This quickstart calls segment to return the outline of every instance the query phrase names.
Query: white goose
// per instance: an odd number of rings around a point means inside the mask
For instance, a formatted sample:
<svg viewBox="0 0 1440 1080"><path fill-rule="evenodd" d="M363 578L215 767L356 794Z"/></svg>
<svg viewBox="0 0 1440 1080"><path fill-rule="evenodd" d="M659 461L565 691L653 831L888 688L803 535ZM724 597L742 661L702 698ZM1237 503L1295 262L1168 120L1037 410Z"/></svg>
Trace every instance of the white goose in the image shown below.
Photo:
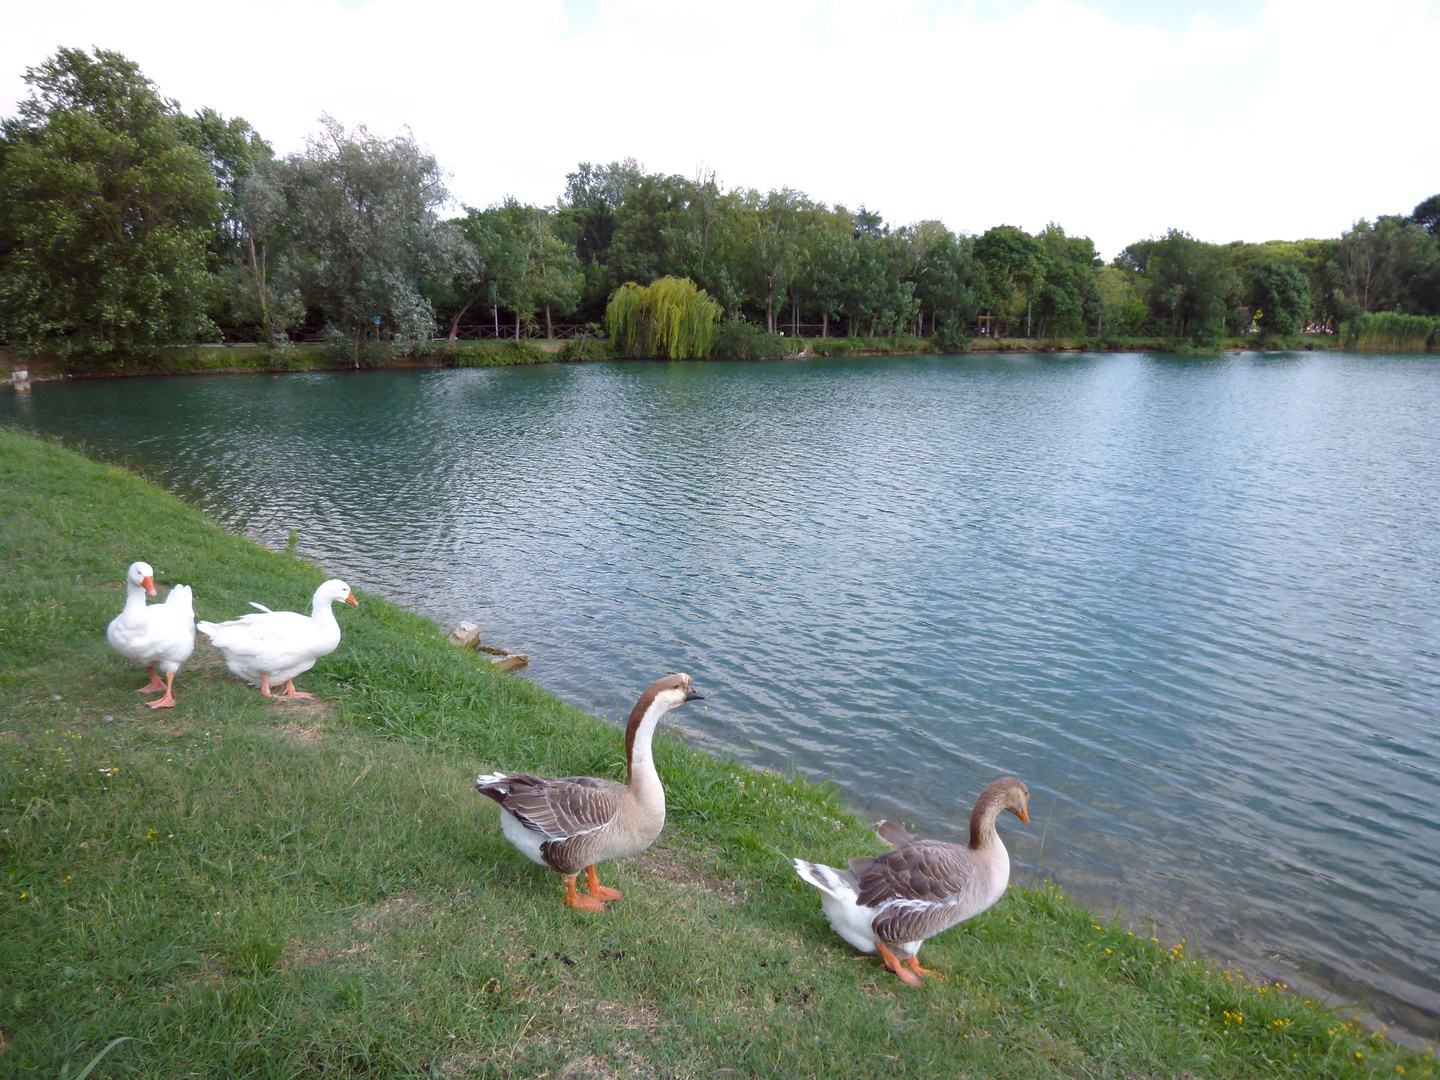
<svg viewBox="0 0 1440 1080"><path fill-rule="evenodd" d="M313 667L318 659L334 651L341 640L341 631L331 606L340 601L359 606L346 582L331 578L315 591L310 617L293 612L273 612L261 605L252 603L261 612L220 623L201 622L196 625L221 652L230 671L252 686L258 686L263 695L272 696L270 682L284 682L283 696L308 699L314 695L295 690L293 679Z"/></svg>
<svg viewBox="0 0 1440 1080"><path fill-rule="evenodd" d="M163 604L147 605L146 595L156 595L153 570L148 563L137 561L127 571L127 599L122 613L107 626L107 642L122 656L148 668L151 682L137 691L143 693L164 690L163 696L145 703L153 709L174 707L173 682L176 674L193 653L196 629L191 587L175 584ZM161 682L156 669L165 674L165 681Z"/></svg>
<svg viewBox="0 0 1440 1080"><path fill-rule="evenodd" d="M793 860L798 875L820 891L822 908L835 932L863 953L878 953L887 968L909 985L920 985L920 976L937 974L919 966L917 953L925 940L988 909L1004 895L1009 877L1009 856L994 827L998 813L1008 809L1028 825L1028 788L1017 779L1006 777L987 785L973 806L968 847L934 840L913 841L901 826L887 820L876 827L882 838L897 847L881 856L851 859L848 872L799 859Z"/></svg>

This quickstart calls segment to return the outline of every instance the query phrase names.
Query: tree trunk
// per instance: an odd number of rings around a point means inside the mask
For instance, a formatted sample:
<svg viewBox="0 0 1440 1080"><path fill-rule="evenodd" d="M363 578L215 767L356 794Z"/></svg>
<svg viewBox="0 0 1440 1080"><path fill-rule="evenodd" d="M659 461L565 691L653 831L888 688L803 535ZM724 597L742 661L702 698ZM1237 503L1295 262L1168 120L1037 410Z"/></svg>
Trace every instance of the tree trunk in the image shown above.
<svg viewBox="0 0 1440 1080"><path fill-rule="evenodd" d="M774 293L772 288L767 294L767 332L772 335L776 332L774 310Z"/></svg>
<svg viewBox="0 0 1440 1080"><path fill-rule="evenodd" d="M1032 301L1027 298L1027 311L1026 334L1027 339L1031 336L1031 311Z"/></svg>
<svg viewBox="0 0 1440 1080"><path fill-rule="evenodd" d="M519 341L521 337L521 314L517 307L515 314L515 331L514 340Z"/></svg>
<svg viewBox="0 0 1440 1080"><path fill-rule="evenodd" d="M798 326L798 301L792 304L792 336L799 337Z"/></svg>
<svg viewBox="0 0 1440 1080"><path fill-rule="evenodd" d="M264 284L264 280L257 261L253 236L247 233L248 248L252 274L255 279L260 311L262 330L266 337L266 345L273 347L274 342L272 330L268 313Z"/></svg>
<svg viewBox="0 0 1440 1080"><path fill-rule="evenodd" d="M467 312L471 302L467 300L464 306L452 317L447 342L454 345L458 338L458 325L463 315Z"/></svg>
<svg viewBox="0 0 1440 1080"><path fill-rule="evenodd" d="M822 309L822 338L828 339L828 309Z"/></svg>
<svg viewBox="0 0 1440 1080"><path fill-rule="evenodd" d="M497 340L500 336L498 320L498 303L493 306L494 326L494 335Z"/></svg>
<svg viewBox="0 0 1440 1080"><path fill-rule="evenodd" d="M551 304L547 301L545 306L546 328L546 334L547 340L553 340L554 335L551 317Z"/></svg>

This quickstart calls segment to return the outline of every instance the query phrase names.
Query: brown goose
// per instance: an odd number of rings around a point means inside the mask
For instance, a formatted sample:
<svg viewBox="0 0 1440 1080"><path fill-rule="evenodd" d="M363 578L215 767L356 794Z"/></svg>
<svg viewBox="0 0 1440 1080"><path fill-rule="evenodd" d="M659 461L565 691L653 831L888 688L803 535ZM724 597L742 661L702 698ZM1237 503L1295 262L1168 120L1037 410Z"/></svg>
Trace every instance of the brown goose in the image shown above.
<svg viewBox="0 0 1440 1080"><path fill-rule="evenodd" d="M972 814L968 847L934 840L913 841L902 827L892 822L881 822L876 831L896 848L880 856L851 859L848 872L799 859L793 860L798 875L821 891L822 907L834 931L860 951L879 954L887 968L908 984L920 985L920 975L936 975L918 964L918 951L925 940L988 909L1006 892L1009 872L1008 854L996 831L995 819L1002 810L1009 810L1028 825L1028 788L1018 780L1007 776L988 785L977 799Z"/></svg>
<svg viewBox="0 0 1440 1080"><path fill-rule="evenodd" d="M662 831L665 817L665 795L651 755L652 736L660 717L684 702L703 699L692 689L689 675L679 674L657 680L643 693L630 714L626 731L627 784L589 777L543 779L524 774L487 774L477 778L477 791L499 803L502 834L528 858L565 876L567 907L600 911L607 900L619 900L622 892L599 885L594 863L637 854L649 847ZM589 896L577 893L576 877L584 869Z"/></svg>

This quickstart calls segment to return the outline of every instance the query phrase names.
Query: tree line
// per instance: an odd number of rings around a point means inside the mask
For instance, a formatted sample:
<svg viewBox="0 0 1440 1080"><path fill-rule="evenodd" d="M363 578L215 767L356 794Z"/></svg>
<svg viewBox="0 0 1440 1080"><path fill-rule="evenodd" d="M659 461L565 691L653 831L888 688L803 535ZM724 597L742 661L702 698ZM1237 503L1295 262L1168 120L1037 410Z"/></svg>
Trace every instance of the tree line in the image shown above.
<svg viewBox="0 0 1440 1080"><path fill-rule="evenodd" d="M1307 328L1332 330L1366 312L1440 317L1440 194L1411 212L1360 221L1338 238L1214 245L1177 230L1132 244L1106 264L1090 240L1052 224L1035 234L1004 224L975 235L954 232L937 220L894 226L873 210L821 203L797 191L724 188L713 173L689 177L646 172L634 160L578 165L551 206L508 200L446 218L449 197L440 165L409 135L387 138L325 118L302 150L282 157L246 122L206 109L188 114L118 52L63 49L24 76L30 94L0 129L0 341L13 350L101 361L148 354L165 345L218 340L226 329L253 328L273 347L306 330L358 351L364 342L426 342L480 324L514 337L551 335L560 321L603 326L612 298L639 303L623 286L672 279L694 283L731 329L830 336L933 335L943 347L977 334L1037 338L1155 336L1202 343L1250 331L1287 338Z"/></svg>

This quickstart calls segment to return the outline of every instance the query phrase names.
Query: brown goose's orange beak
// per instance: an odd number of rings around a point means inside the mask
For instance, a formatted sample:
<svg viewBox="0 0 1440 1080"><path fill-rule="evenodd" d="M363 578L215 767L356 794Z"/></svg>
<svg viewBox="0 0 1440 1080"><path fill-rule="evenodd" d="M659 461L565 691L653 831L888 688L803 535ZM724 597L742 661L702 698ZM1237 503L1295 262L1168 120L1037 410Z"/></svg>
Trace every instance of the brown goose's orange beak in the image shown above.
<svg viewBox="0 0 1440 1080"><path fill-rule="evenodd" d="M352 592L346 597L344 602L351 605L358 606L358 602Z"/></svg>
<svg viewBox="0 0 1440 1080"><path fill-rule="evenodd" d="M1022 822L1023 823L1028 825L1030 823L1030 819L1028 811L1028 807L1023 807L1018 811L1017 815Z"/></svg>
<svg viewBox="0 0 1440 1080"><path fill-rule="evenodd" d="M157 595L155 584L152 576L147 576L142 579L141 585L149 595L153 596Z"/></svg>

